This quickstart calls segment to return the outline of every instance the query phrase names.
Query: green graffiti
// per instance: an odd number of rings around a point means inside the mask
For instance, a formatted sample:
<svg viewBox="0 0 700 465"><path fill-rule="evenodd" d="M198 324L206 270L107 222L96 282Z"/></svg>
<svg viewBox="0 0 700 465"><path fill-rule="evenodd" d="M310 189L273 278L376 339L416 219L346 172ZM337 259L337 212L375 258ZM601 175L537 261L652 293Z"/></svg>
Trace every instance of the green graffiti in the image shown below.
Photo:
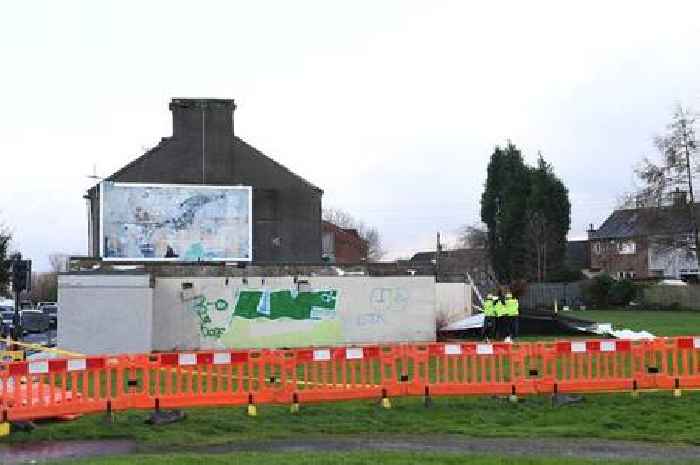
<svg viewBox="0 0 700 465"><path fill-rule="evenodd" d="M275 290L263 289L242 289L237 294L234 305L230 304L225 298L218 298L212 301L203 295L196 296L192 301L191 308L199 321L200 333L202 337L219 339L230 327L234 316L247 320L265 319L274 320L285 318L296 320L337 320L336 315L339 293L337 289L319 289L308 291L298 291L294 289Z"/></svg>
<svg viewBox="0 0 700 465"><path fill-rule="evenodd" d="M218 339L227 329L230 324L231 314L222 322L220 317L213 317L212 310L216 312L224 312L229 310L230 306L227 300L220 298L210 302L205 296L200 295L193 298L192 309L199 320L200 328L200 334L204 337L209 337Z"/></svg>
<svg viewBox="0 0 700 465"><path fill-rule="evenodd" d="M288 318L298 320L319 320L335 318L338 296L338 292L335 288L309 291L281 290L240 290L233 314L239 317L248 319L265 318L273 320L281 318Z"/></svg>

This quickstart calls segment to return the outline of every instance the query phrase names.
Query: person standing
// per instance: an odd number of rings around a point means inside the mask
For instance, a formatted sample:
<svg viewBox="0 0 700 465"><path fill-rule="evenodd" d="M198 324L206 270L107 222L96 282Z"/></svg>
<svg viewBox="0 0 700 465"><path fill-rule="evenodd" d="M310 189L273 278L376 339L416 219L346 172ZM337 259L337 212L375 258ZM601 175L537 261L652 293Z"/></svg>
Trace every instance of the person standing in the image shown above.
<svg viewBox="0 0 700 465"><path fill-rule="evenodd" d="M510 342L518 336L519 328L519 303L517 299L513 296L511 292L506 293L506 299L505 303L508 321L508 335L507 340Z"/></svg>
<svg viewBox="0 0 700 465"><path fill-rule="evenodd" d="M507 326L507 315L506 311L505 300L502 291L499 290L498 294L494 300L494 309L496 324L496 338L506 337L508 331Z"/></svg>
<svg viewBox="0 0 700 465"><path fill-rule="evenodd" d="M484 320L481 337L486 340L495 337L496 321L496 316L494 302L494 297L492 294L488 294L483 304Z"/></svg>

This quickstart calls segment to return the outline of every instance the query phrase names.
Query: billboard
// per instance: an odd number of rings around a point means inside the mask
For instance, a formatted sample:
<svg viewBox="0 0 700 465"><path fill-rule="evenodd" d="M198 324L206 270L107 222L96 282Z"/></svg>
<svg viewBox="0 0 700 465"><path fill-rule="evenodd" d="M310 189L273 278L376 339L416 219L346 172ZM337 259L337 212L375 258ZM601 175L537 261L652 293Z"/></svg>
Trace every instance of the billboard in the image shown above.
<svg viewBox="0 0 700 465"><path fill-rule="evenodd" d="M105 181L100 184L100 255L104 260L141 261L252 261L252 189L248 186L223 186L123 183Z"/></svg>

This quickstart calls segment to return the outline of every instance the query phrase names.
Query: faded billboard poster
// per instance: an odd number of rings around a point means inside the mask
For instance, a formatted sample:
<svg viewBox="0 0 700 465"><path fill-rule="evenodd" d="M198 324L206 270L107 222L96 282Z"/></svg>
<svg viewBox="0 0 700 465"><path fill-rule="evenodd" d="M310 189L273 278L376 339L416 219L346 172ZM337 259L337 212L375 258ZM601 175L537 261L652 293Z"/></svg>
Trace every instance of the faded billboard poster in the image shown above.
<svg viewBox="0 0 700 465"><path fill-rule="evenodd" d="M100 184L101 240L101 256L107 260L247 261L252 260L251 241L251 188L242 186L183 185L120 183L105 181Z"/></svg>

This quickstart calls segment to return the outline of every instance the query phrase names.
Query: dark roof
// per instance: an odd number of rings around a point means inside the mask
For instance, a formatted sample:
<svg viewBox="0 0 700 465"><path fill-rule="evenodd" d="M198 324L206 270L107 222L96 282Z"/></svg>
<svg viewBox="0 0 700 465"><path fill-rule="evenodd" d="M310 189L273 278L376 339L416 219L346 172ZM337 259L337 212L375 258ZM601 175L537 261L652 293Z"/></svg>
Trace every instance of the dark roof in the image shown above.
<svg viewBox="0 0 700 465"><path fill-rule="evenodd" d="M265 160L269 163L287 172L309 187L323 194L323 190L288 168L249 144L237 136L234 136L234 150L244 150L249 151L255 155Z"/></svg>
<svg viewBox="0 0 700 465"><path fill-rule="evenodd" d="M691 231L688 208L682 207L658 207L615 210L596 231L590 233L590 239L619 238L629 238L642 236L684 233ZM700 224L700 204L696 203L694 207L694 215L696 226Z"/></svg>
<svg viewBox="0 0 700 465"><path fill-rule="evenodd" d="M246 151L253 156L290 174L313 190L323 193L323 190L299 175L246 142L237 136L233 136L232 143L233 141L234 157L236 152ZM171 137L163 137L159 143L112 174L105 179L109 181L113 181L134 166L139 164L167 146L174 139ZM99 184L98 183L88 190L88 194L94 192Z"/></svg>
<svg viewBox="0 0 700 465"><path fill-rule="evenodd" d="M480 248L462 248L464 249L443 250L441 253L441 259L445 259L464 262L473 262L477 260L484 260L488 255L487 249ZM415 254L409 261L414 263L425 262L430 262L436 258L436 251L423 251Z"/></svg>

